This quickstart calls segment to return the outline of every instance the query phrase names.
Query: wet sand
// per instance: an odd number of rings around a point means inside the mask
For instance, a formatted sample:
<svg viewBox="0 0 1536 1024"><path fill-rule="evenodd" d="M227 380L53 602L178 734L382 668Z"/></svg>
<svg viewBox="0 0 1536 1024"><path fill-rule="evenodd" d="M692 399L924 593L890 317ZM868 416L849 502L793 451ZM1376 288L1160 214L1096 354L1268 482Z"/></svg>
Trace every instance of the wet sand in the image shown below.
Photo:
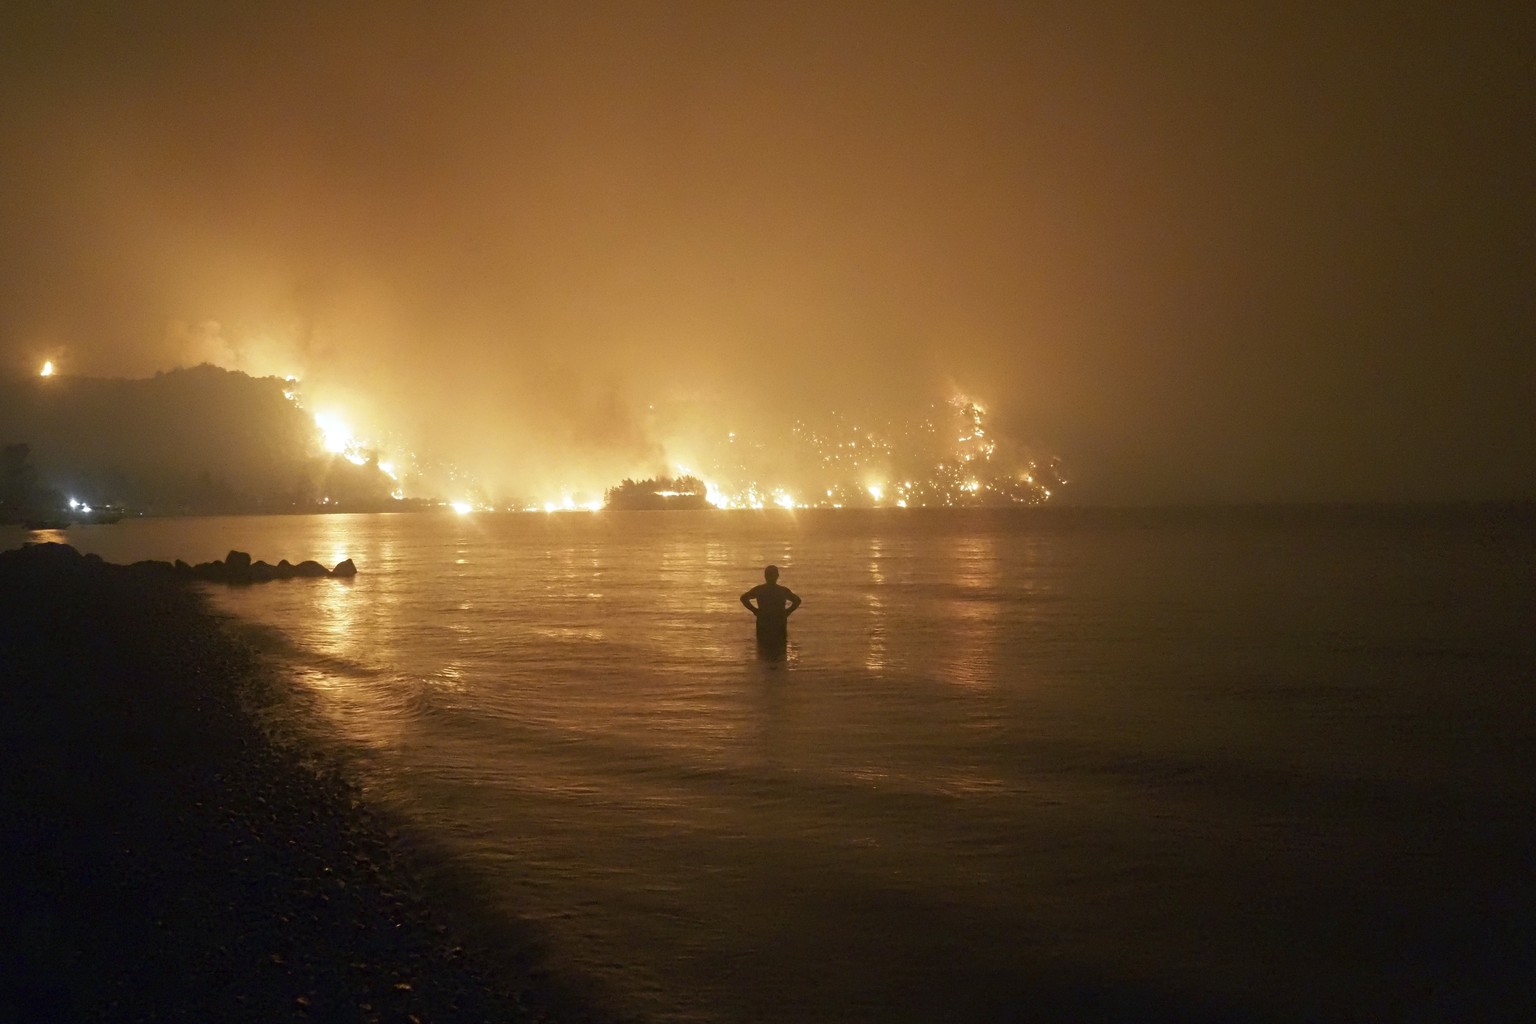
<svg viewBox="0 0 1536 1024"><path fill-rule="evenodd" d="M61 545L36 545L0 554L0 806L6 837L0 848L0 911L5 922L0 957L0 1020L115 1021L557 1021L593 1019L591 1014L540 970L534 948L524 957L478 953L446 906L429 898L411 849L335 770L262 732L253 712L279 683L262 659L224 630L196 589L154 569L112 566ZM317 579L283 585L339 585Z"/></svg>

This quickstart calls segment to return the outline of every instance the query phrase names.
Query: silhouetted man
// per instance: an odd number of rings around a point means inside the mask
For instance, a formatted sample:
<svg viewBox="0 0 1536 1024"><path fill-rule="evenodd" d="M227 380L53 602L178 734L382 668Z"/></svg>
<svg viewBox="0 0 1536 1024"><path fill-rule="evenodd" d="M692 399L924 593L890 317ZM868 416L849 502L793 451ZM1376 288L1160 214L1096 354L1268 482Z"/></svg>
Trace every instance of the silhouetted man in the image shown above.
<svg viewBox="0 0 1536 1024"><path fill-rule="evenodd" d="M801 603L801 598L788 589L778 584L779 569L772 564L764 569L765 582L742 594L739 600L756 616L756 635L759 648L782 650L787 641L787 618Z"/></svg>

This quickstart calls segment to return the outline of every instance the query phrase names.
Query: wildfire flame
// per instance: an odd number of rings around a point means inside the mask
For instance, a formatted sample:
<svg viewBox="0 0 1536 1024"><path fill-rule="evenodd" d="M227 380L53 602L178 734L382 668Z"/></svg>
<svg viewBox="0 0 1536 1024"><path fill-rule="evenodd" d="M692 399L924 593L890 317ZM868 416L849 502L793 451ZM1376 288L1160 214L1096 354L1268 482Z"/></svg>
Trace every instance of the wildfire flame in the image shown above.
<svg viewBox="0 0 1536 1024"><path fill-rule="evenodd" d="M1057 461L1039 463L1026 453L999 441L986 423L987 407L970 396L958 395L931 407L921 421L852 424L832 414L831 421L815 425L797 422L789 437L742 444L734 431L724 435L728 443L713 446L715 458L705 458L705 473L678 464L678 472L701 480L708 503L719 508L940 507L1044 503L1052 497L1051 486L1059 482ZM750 463L752 451L769 450L801 465L794 478L765 481L753 478L760 469ZM805 502L793 496L808 491L816 496Z"/></svg>
<svg viewBox="0 0 1536 1024"><path fill-rule="evenodd" d="M396 485L390 490L390 496L397 500L405 499L401 465L395 458L385 459L379 446L358 437L344 417L332 409L315 411L311 416L319 436L320 447L327 453L341 456L354 465L366 465L370 459L377 459L376 467ZM283 397L299 409L305 409L299 390L299 377L289 375L284 378ZM409 463L415 456L405 456Z"/></svg>
<svg viewBox="0 0 1536 1024"><path fill-rule="evenodd" d="M349 426L337 414L327 411L319 411L314 414L313 419L322 436L322 446L326 452L345 455L359 445Z"/></svg>
<svg viewBox="0 0 1536 1024"><path fill-rule="evenodd" d="M1038 461L990 429L984 404L965 395L932 404L914 419L858 423L832 415L813 425L797 420L785 436L739 437L735 431L722 431L714 441L709 436L674 438L688 462L708 466L705 473L677 463L677 474L696 480L687 490L674 491L665 474L655 475L657 497L664 499L702 498L710 506L721 509L890 508L942 507L1046 503L1063 480L1057 460ZM601 509L605 501L593 498L589 480L576 487L573 481L503 506L493 503L476 477L451 463L435 464L434 474L446 469L447 490L458 497L450 506L462 514L494 511L499 507L554 513ZM311 413L322 449L362 466L376 459L379 471L394 482L393 496L403 498L403 478L421 478L415 455L395 447L387 460L377 445L361 440L335 406ZM296 378L287 378L284 396L303 409ZM772 455L781 470L765 478L758 452Z"/></svg>

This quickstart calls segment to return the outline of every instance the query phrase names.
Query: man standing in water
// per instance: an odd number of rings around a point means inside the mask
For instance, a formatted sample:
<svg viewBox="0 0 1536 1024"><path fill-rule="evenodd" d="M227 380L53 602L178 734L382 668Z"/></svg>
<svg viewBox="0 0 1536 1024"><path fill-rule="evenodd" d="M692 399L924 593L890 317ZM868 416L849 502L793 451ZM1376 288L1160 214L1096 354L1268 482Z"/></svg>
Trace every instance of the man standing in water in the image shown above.
<svg viewBox="0 0 1536 1024"><path fill-rule="evenodd" d="M783 651L787 641L787 618L801 603L801 598L788 589L778 584L779 568L774 565L769 565L764 569L765 583L756 586L741 595L740 600L756 617L756 635L759 648L766 651Z"/></svg>

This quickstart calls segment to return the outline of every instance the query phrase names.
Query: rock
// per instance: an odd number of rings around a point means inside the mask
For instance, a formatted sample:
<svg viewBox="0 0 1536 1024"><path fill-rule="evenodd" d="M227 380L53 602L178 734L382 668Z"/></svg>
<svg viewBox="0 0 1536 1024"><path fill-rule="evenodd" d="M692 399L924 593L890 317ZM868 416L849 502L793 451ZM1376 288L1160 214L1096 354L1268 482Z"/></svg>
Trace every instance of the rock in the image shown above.
<svg viewBox="0 0 1536 1024"><path fill-rule="evenodd" d="M136 573L230 584L262 582L277 579L334 577L347 578L354 577L358 571L352 559L344 559L331 571L315 560L306 560L296 565L283 558L276 566L264 561L252 561L248 553L232 549L225 560L190 564L184 561L143 560L124 567L114 566L94 554L83 555L70 545L56 542L26 544L21 548L0 552L0 567L11 567L46 577L75 575L107 569L115 571L127 569Z"/></svg>
<svg viewBox="0 0 1536 1024"><path fill-rule="evenodd" d="M236 550L231 550L227 555L223 563L223 579L228 582L235 583L242 583L251 582L253 578L251 569L252 563L249 553Z"/></svg>
<svg viewBox="0 0 1536 1024"><path fill-rule="evenodd" d="M20 548L4 552L0 557L6 562L32 571L47 572L80 572L83 568L83 558L77 550L69 545L57 542L27 543Z"/></svg>

